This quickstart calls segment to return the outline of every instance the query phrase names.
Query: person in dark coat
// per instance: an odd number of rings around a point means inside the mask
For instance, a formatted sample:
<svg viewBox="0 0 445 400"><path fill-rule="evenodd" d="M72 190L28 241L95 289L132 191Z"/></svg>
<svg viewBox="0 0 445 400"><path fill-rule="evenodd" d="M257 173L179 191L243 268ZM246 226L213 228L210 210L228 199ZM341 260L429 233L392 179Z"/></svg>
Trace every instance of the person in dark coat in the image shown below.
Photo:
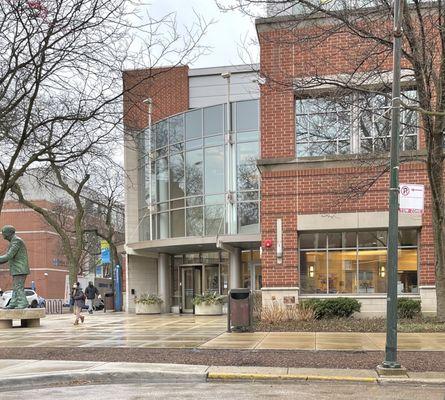
<svg viewBox="0 0 445 400"><path fill-rule="evenodd" d="M88 305L88 311L91 315L93 312L93 305L96 295L99 295L99 290L98 292L97 286L96 288L91 280L85 290L86 301L86 305Z"/></svg>
<svg viewBox="0 0 445 400"><path fill-rule="evenodd" d="M76 316L75 320L74 325L78 325L79 323L79 319L83 324L84 322L84 316L81 315L81 312L82 308L85 304L85 296L83 292L80 287L80 285L77 281L77 283L73 285L72 293L71 294L74 301L74 313Z"/></svg>

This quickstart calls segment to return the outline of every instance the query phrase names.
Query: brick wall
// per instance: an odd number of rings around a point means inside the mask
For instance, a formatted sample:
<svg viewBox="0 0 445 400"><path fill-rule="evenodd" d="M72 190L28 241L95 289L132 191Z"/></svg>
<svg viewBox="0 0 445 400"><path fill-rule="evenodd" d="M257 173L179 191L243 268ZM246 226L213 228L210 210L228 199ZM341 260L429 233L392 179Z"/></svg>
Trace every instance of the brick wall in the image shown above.
<svg viewBox="0 0 445 400"><path fill-rule="evenodd" d="M139 130L145 128L148 124L148 106L142 101L148 98L152 98L153 104L153 122L157 121L171 115L186 111L189 107L189 97L188 66L123 71L123 82L125 91L123 100L124 114L124 124L126 128Z"/></svg>
<svg viewBox="0 0 445 400"><path fill-rule="evenodd" d="M49 224L37 213L14 201L6 201L0 215L0 227L7 225L13 225L16 229L17 233L24 241L27 247L30 268L30 272L25 283L26 287L31 287L31 281L35 282L38 294L46 298L63 298L65 289L65 277L67 274L66 260L61 249L60 239ZM0 265L0 287L4 290L8 290L12 288L12 280L9 273L9 268L7 264ZM0 253L4 254L8 246L8 242L2 239L0 241ZM38 205L45 208L49 208L51 204L45 201L36 201Z"/></svg>
<svg viewBox="0 0 445 400"><path fill-rule="evenodd" d="M287 24L258 23L257 28L260 42L261 74L267 78L267 84L261 87L261 159L295 158L295 96L305 94L295 83L313 76L323 77L341 74L350 74L356 70L358 61L369 56L369 60L360 66L359 71L363 73L377 69L384 71L392 69L392 52L365 40L360 41L343 32L325 34L330 29L322 21L318 27L303 24L291 32L282 26ZM296 167L294 163L285 163L275 159L275 167L264 168L261 179L262 200L261 213L261 226L262 240L276 238L276 220L281 217L283 224L283 264L277 264L275 246L264 250L262 260L263 286L268 287L293 287L299 285L299 266L297 242L297 214L388 211L388 191L389 179L387 174L381 177L368 193L359 198L348 199L345 193L346 182L363 181L363 177L375 175L376 170L367 167L353 166L349 163L344 166L326 167L321 166ZM409 163L401 166L400 183L420 183L426 186L424 215L420 243L420 285L434 284L434 255L430 208L430 193L426 172L423 163ZM377 28L389 33L391 25L384 22ZM309 39L318 34L318 40ZM424 143L421 133L420 144Z"/></svg>

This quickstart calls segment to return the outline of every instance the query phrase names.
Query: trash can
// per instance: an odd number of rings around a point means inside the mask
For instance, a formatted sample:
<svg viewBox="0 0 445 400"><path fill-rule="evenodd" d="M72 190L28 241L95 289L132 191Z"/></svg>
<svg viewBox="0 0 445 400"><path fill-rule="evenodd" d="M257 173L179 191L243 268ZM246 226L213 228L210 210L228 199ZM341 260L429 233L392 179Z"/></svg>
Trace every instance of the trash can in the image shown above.
<svg viewBox="0 0 445 400"><path fill-rule="evenodd" d="M251 289L232 289L229 291L228 302L228 332L232 332L232 330L243 331L251 331L253 327L253 317L252 294Z"/></svg>
<svg viewBox="0 0 445 400"><path fill-rule="evenodd" d="M108 310L114 310L114 294L111 292L105 294L104 308L104 312L106 312Z"/></svg>

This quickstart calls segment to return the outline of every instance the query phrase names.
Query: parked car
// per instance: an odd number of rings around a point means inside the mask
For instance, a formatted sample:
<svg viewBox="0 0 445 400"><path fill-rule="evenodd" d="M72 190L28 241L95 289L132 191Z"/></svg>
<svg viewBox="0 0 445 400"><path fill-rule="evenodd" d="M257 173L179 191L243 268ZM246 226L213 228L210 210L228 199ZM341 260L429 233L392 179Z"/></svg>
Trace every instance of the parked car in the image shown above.
<svg viewBox="0 0 445 400"><path fill-rule="evenodd" d="M34 308L40 307L39 306L39 297L35 291L31 289L26 288L25 291L26 296L28 301L29 307ZM0 298L0 307L7 307L11 299L12 295L12 290L6 290Z"/></svg>

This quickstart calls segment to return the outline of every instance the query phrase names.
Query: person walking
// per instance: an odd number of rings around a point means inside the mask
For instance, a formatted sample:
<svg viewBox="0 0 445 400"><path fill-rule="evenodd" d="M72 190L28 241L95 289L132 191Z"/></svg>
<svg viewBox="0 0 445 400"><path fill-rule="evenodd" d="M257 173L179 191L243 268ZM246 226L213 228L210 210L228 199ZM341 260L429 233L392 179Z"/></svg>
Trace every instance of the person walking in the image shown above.
<svg viewBox="0 0 445 400"><path fill-rule="evenodd" d="M84 322L84 316L81 315L82 307L84 306L85 302L85 296L81 288L79 282L78 282L73 285L72 296L73 300L74 298L74 313L76 316L75 320L74 325L78 325L79 323L79 319L83 324Z"/></svg>
<svg viewBox="0 0 445 400"><path fill-rule="evenodd" d="M86 303L88 306L88 310L89 314L93 314L93 305L96 295L100 296L99 295L99 292L97 288L97 286L96 288L91 280L85 290L86 299Z"/></svg>

